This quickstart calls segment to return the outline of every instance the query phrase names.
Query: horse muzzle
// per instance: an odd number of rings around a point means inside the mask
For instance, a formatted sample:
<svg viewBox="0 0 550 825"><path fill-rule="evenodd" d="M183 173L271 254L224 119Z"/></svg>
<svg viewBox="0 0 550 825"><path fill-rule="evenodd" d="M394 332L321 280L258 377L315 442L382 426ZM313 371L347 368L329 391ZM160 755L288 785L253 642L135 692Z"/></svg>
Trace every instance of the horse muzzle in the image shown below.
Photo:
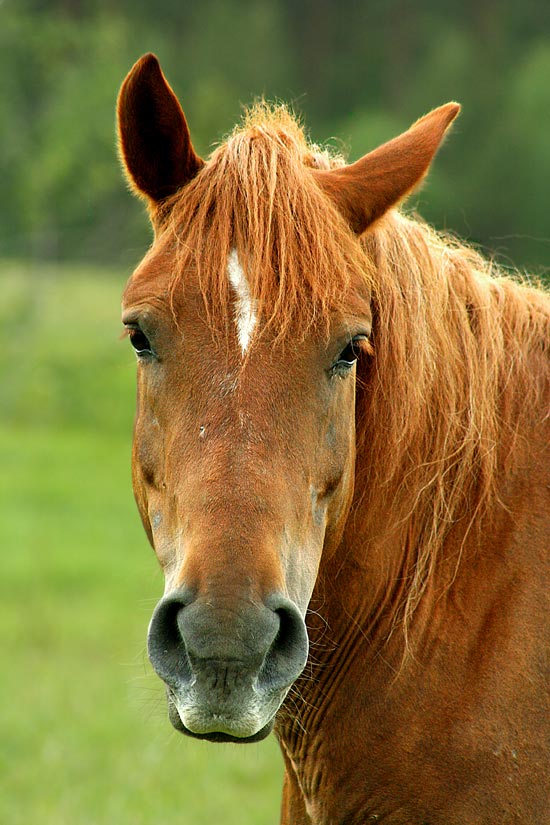
<svg viewBox="0 0 550 825"><path fill-rule="evenodd" d="M292 684L302 672L308 657L308 638L304 620L297 606L281 594L272 594L261 603L245 600L228 602L197 596L190 590L179 590L163 598L156 607L151 620L148 637L148 653L152 665L167 687L170 720L175 728L189 735L214 741L230 741L247 742L262 739L270 732L274 717Z"/></svg>

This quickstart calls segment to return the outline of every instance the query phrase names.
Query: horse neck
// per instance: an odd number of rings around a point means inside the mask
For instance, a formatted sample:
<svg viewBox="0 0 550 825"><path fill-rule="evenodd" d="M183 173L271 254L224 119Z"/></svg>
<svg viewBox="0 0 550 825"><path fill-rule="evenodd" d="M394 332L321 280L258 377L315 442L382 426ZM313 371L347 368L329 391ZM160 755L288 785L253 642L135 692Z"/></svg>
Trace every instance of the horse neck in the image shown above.
<svg viewBox="0 0 550 825"><path fill-rule="evenodd" d="M540 292L523 288L506 278L492 279L489 265L469 249L448 247L424 225L397 216L366 242L380 274L380 287L375 306L374 359L358 380L356 478L355 495L339 551L322 566L316 595L319 606L334 601L343 615L347 611L362 634L387 638L399 626L405 647L414 622L427 613L419 609L427 594L446 590L476 550L481 536L494 530L497 518L504 517L503 498L514 498L513 485L519 469L532 463L529 445L532 431L548 410L548 370L543 365L541 342L550 334L550 301Z"/></svg>

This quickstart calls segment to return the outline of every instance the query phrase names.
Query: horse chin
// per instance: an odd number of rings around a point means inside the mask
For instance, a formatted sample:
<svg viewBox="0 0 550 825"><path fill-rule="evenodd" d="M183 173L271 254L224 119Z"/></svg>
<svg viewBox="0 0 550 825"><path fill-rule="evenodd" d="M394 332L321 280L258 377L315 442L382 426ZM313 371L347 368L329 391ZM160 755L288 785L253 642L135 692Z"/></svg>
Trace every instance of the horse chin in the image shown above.
<svg viewBox="0 0 550 825"><path fill-rule="evenodd" d="M204 732L196 732L190 729L184 724L174 703L169 698L168 703L168 711L169 719L173 727L183 734L192 738L217 743L228 743L245 744L257 742L263 740L271 733L274 723L274 718L253 734L242 736L237 735L224 731L219 731L215 730Z"/></svg>
<svg viewBox="0 0 550 825"><path fill-rule="evenodd" d="M226 743L245 744L258 742L266 738L271 732L273 728L273 721L271 721L259 731L251 736L241 737L234 736L226 733L216 732L201 734L194 733L188 729L182 724L178 729L184 734L196 739L217 743Z"/></svg>

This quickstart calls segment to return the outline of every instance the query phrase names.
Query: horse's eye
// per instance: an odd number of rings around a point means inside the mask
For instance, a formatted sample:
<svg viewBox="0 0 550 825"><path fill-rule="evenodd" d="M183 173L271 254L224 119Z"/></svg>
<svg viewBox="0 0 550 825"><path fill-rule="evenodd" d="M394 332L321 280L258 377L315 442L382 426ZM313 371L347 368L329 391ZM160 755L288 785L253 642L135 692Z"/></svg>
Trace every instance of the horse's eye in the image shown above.
<svg viewBox="0 0 550 825"><path fill-rule="evenodd" d="M130 341L138 357L149 355L152 355L152 350L148 339L144 333L138 328L131 328L129 331L129 335Z"/></svg>
<svg viewBox="0 0 550 825"><path fill-rule="evenodd" d="M353 338L342 351L330 370L334 374L344 375L350 371L356 362L361 352L361 342L368 340L366 335L358 335Z"/></svg>

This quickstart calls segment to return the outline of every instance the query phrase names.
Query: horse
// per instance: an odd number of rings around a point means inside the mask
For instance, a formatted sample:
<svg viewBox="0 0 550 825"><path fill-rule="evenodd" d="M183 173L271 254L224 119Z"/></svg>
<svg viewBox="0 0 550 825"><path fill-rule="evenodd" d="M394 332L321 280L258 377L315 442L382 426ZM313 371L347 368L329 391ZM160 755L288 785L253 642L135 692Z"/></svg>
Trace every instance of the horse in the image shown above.
<svg viewBox="0 0 550 825"><path fill-rule="evenodd" d="M125 287L122 320L138 360L137 399L132 461L133 488L143 525L165 575L165 590L152 615L148 633L148 657L166 687L169 718L177 731L212 742L254 743L275 731L285 764L281 812L282 825L415 825L550 824L550 298L541 286L502 271L478 252L403 212L401 202L421 183L460 106L450 102L422 117L410 129L351 164L309 141L296 117L283 105L254 104L231 135L204 160L195 152L184 113L153 54L142 56L123 82L118 99L119 147L130 186L147 203L155 240Z"/></svg>

